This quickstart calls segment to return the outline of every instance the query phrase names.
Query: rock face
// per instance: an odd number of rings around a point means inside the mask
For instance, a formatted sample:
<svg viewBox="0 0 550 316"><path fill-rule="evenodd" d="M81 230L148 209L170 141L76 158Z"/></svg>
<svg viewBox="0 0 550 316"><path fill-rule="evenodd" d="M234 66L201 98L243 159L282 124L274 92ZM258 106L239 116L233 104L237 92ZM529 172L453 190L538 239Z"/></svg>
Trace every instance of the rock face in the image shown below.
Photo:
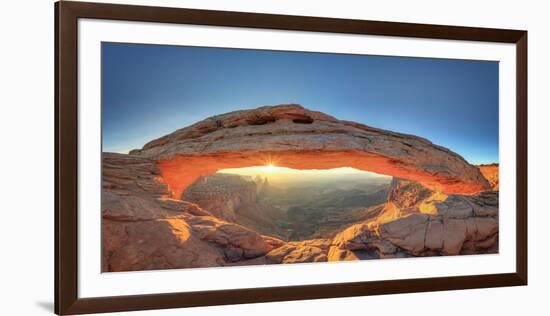
<svg viewBox="0 0 550 316"><path fill-rule="evenodd" d="M237 111L212 117L150 142L141 149L132 151L131 155L150 159L156 161L165 182L172 192L172 197L179 197L184 190L201 176L211 174L223 168L236 168L270 164L297 169L330 169L344 166L408 179L421 183L424 187L446 193L473 194L490 189L489 184L477 168L469 164L457 154L420 137L387 131L348 121L343 121L322 113L308 110L299 105L268 106L250 110Z"/></svg>
<svg viewBox="0 0 550 316"><path fill-rule="evenodd" d="M269 184L267 178L258 176L254 177L245 177L238 175L218 173L201 177L185 190L182 195L181 199L195 204L219 218L246 227L259 233L285 239L285 229L281 225L285 212L261 200L261 196L265 196L265 191L269 191Z"/></svg>
<svg viewBox="0 0 550 316"><path fill-rule="evenodd" d="M497 164L491 164L487 165L480 165L479 168L482 174L487 180L494 191L498 191L499 189L499 165Z"/></svg>
<svg viewBox="0 0 550 316"><path fill-rule="evenodd" d="M237 218L235 212L239 208L244 205L253 203L257 200L258 190L256 183L252 181L245 181L241 176L226 174L214 174L214 175L202 177L190 186L182 195L182 200L192 202L200 206L217 217L228 221L235 222Z"/></svg>
<svg viewBox="0 0 550 316"><path fill-rule="evenodd" d="M327 261L328 250L331 244L331 239L314 239L298 242L290 242L269 252L265 257L266 259L266 263L292 263L315 262L323 262Z"/></svg>
<svg viewBox="0 0 550 316"><path fill-rule="evenodd" d="M103 153L102 225L103 253L102 271L120 271L218 266L241 260L246 260L262 256L283 243L275 238L264 236L242 226L224 221L192 203L170 198L170 193L160 177L160 173L154 161L129 155Z"/></svg>
<svg viewBox="0 0 550 316"><path fill-rule="evenodd" d="M390 203L394 209L398 205L405 208L396 210L402 214L394 215L396 211L388 208L380 214L378 218L351 226L334 238L328 261L353 260L365 258L388 258L418 256L451 255L498 252L498 192L487 191L473 196L457 195L450 195L442 201L430 200L433 196L433 192L421 193L426 189L405 180L403 184L398 179L394 184L385 207ZM412 196L425 196L423 200L408 198L407 189L416 193ZM435 210L425 214L423 205L428 204L433 205ZM393 217L389 219L386 213L391 210ZM405 192L395 193L405 188Z"/></svg>

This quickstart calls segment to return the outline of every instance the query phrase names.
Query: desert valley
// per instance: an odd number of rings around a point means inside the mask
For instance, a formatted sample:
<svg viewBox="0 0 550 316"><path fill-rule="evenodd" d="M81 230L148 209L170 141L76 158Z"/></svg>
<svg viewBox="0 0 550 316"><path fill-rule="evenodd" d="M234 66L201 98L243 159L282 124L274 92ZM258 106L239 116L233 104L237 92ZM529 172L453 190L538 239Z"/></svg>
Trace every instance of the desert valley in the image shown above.
<svg viewBox="0 0 550 316"><path fill-rule="evenodd" d="M152 141L128 154L104 152L102 160L102 268L103 272L266 264L343 261L432 256L498 253L498 164L473 166L456 153L420 137L393 132L343 120L293 104L287 104L232 112L211 117Z"/></svg>

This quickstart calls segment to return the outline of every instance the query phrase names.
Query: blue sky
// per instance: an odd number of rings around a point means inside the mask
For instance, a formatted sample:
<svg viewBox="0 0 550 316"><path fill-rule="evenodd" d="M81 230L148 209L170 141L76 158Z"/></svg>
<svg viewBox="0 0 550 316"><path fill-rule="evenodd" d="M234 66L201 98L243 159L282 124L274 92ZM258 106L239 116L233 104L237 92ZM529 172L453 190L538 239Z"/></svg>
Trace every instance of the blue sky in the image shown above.
<svg viewBox="0 0 550 316"><path fill-rule="evenodd" d="M310 109L324 112L340 119L356 121L375 127L421 136L458 153L472 164L498 162L498 62L480 61L291 52L111 43L102 43L102 115L104 151L123 152L142 147L146 142L210 116L240 109L287 103L298 103Z"/></svg>

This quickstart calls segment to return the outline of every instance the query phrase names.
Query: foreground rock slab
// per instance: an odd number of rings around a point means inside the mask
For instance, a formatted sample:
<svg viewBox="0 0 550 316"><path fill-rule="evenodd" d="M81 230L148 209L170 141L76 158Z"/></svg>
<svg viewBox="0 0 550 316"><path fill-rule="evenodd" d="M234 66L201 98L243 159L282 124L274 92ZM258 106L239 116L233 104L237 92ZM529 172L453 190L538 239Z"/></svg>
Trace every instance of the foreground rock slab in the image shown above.
<svg viewBox="0 0 550 316"><path fill-rule="evenodd" d="M392 205L391 209L387 208L376 218L350 227L339 234L332 241L333 248L329 256L329 261L366 259L373 258L396 258L403 257L498 253L498 192L488 191L472 196L460 195L450 195L442 201L429 201L435 210L424 214L426 202L433 194L425 193L425 199L410 199L407 190L417 193L425 191L419 185L402 180L393 182L393 188L385 207ZM388 216L384 212L391 212L393 217L388 220ZM406 208L394 210L396 204Z"/></svg>

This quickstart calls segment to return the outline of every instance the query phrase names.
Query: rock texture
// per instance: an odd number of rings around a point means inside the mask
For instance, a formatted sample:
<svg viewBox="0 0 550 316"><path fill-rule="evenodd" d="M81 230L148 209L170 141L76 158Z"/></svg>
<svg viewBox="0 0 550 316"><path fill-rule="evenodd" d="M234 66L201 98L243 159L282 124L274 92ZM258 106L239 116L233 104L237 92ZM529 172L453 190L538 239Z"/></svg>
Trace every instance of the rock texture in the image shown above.
<svg viewBox="0 0 550 316"><path fill-rule="evenodd" d="M265 257L266 259L266 263L292 263L315 262L327 262L327 253L331 243L331 239L314 239L298 242L290 242L269 252Z"/></svg>
<svg viewBox="0 0 550 316"><path fill-rule="evenodd" d="M241 176L226 174L213 174L215 175L201 177L190 186L182 195L181 199L187 201L197 204L217 217L229 221L234 222L238 219L234 211L245 205L256 202L258 193L258 189L256 183L252 181L245 181Z"/></svg>
<svg viewBox="0 0 550 316"><path fill-rule="evenodd" d="M343 121L319 112L311 111L299 105L268 106L214 116L150 142L141 149L132 151L130 155L151 159L157 162L164 180L168 185L174 197L179 197L184 190L201 176L211 174L223 168L236 168L269 164L297 169L328 169L344 166L413 180L430 189L452 194L474 194L490 189L490 185L477 168L469 164L460 155L420 137L387 131L348 121Z"/></svg>
<svg viewBox="0 0 550 316"><path fill-rule="evenodd" d="M499 165L497 164L490 164L486 165L480 165L479 168L482 174L487 180L494 191L498 191L499 189Z"/></svg>
<svg viewBox="0 0 550 316"><path fill-rule="evenodd" d="M192 203L170 198L170 193L160 177L160 173L154 161L130 155L103 153L102 225L103 253L102 271L120 271L218 266L241 260L246 260L262 256L284 243L276 238L261 235L243 226L228 222L214 216L209 212Z"/></svg>
<svg viewBox="0 0 550 316"><path fill-rule="evenodd" d="M430 202L433 192L423 193L426 189L406 181L395 181L384 210L377 218L349 227L333 239L328 261L349 260L355 260L365 258L388 258L418 256L450 255L498 252L498 192L487 191L473 196L459 195L450 195L442 201L434 200ZM424 213L423 205L431 202L435 210L428 213ZM415 193L413 198L409 198L408 189ZM424 200L419 200L415 196L424 196ZM393 212L389 219L387 212ZM406 192L397 192L404 188ZM391 208L386 207L391 204Z"/></svg>

